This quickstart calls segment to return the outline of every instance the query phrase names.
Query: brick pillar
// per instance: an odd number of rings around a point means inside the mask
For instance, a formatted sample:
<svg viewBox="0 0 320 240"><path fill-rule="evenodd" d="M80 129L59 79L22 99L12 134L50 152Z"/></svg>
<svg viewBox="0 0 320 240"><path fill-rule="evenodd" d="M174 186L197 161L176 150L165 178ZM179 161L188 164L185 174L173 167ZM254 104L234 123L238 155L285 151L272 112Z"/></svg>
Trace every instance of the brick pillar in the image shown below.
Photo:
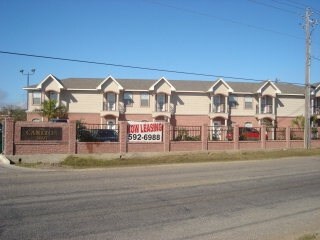
<svg viewBox="0 0 320 240"><path fill-rule="evenodd" d="M264 149L266 148L266 126L264 125L262 125L261 130L261 134L260 132L261 138L261 148Z"/></svg>
<svg viewBox="0 0 320 240"><path fill-rule="evenodd" d="M202 143L202 150L208 150L208 124L203 124L202 129L201 137Z"/></svg>
<svg viewBox="0 0 320 240"><path fill-rule="evenodd" d="M125 121L120 121L119 124L119 137L120 149L120 153L126 153L127 151L127 122Z"/></svg>
<svg viewBox="0 0 320 240"><path fill-rule="evenodd" d="M291 135L290 131L290 127L288 125L286 128L286 146L289 150L290 146L291 148L290 143L290 135Z"/></svg>
<svg viewBox="0 0 320 240"><path fill-rule="evenodd" d="M76 154L77 152L77 144L76 146L77 142L76 140L77 130L76 121L72 121L68 123L69 131L69 153L72 154Z"/></svg>
<svg viewBox="0 0 320 240"><path fill-rule="evenodd" d="M163 140L164 148L164 152L169 152L170 150L170 123L166 122L162 123L164 124L163 127L164 125L163 132Z"/></svg>
<svg viewBox="0 0 320 240"><path fill-rule="evenodd" d="M14 155L14 142L15 124L13 118L6 118L4 122L5 129L4 136L5 140L3 144L4 144L4 151L3 151L5 155Z"/></svg>
<svg viewBox="0 0 320 240"><path fill-rule="evenodd" d="M233 137L234 145L234 149L237 150L239 149L239 126L237 125L236 124L233 128Z"/></svg>

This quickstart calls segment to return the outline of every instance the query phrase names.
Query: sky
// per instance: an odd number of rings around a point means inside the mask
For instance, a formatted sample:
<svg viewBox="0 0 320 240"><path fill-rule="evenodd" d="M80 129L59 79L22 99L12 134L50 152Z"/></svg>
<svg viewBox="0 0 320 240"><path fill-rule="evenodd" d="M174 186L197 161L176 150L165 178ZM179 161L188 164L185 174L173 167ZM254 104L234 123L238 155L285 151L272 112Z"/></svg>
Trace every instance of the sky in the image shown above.
<svg viewBox="0 0 320 240"><path fill-rule="evenodd" d="M39 83L50 73L60 79L72 77L87 78L85 77L104 78L110 75L115 78L156 79L163 77L169 80L205 80L214 81L220 76L227 81L268 80L276 80L304 85L305 79L306 46L304 24L304 17L307 6L311 8L313 12L311 19L320 20L320 0L314 0L27 0L0 0L0 106L12 105L25 106L26 100L26 91L22 89L27 85L27 75L22 75L20 70L24 69L24 74L31 73L31 69L36 69L35 73L29 76L30 85ZM320 24L314 26L312 31L310 83L320 82ZM29 57L21 55L23 54L104 63L106 64L93 64L58 60L49 58ZM193 73L201 74L195 75L115 66L111 64Z"/></svg>

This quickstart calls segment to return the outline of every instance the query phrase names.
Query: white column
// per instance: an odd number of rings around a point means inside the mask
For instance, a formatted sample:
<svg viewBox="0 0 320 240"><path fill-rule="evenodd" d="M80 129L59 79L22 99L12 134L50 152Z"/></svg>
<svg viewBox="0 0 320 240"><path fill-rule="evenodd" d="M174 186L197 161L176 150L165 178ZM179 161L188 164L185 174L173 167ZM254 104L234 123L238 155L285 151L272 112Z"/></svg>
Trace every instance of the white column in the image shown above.
<svg viewBox="0 0 320 240"><path fill-rule="evenodd" d="M229 110L228 103L228 96L225 96L225 111L223 112L228 113L228 108Z"/></svg>
<svg viewBox="0 0 320 240"><path fill-rule="evenodd" d="M119 111L119 93L116 93L116 101L115 106L116 104L115 109L117 111ZM118 120L116 118L116 124Z"/></svg>
<svg viewBox="0 0 320 240"><path fill-rule="evenodd" d="M258 103L258 113L261 114L261 96L259 96ZM260 122L259 123L260 125Z"/></svg>
<svg viewBox="0 0 320 240"><path fill-rule="evenodd" d="M228 119L225 119L225 126L227 126L227 123Z"/></svg>
<svg viewBox="0 0 320 240"><path fill-rule="evenodd" d="M211 93L211 97L210 108L210 112L213 112L213 100L214 98L212 94Z"/></svg>
<svg viewBox="0 0 320 240"><path fill-rule="evenodd" d="M170 112L170 109L171 105L170 107L171 103L171 95L168 95L168 101L167 105L168 107L167 112Z"/></svg>
<svg viewBox="0 0 320 240"><path fill-rule="evenodd" d="M275 101L276 97L273 97L272 100L272 105L273 103L272 110L272 114L275 115L276 106Z"/></svg>

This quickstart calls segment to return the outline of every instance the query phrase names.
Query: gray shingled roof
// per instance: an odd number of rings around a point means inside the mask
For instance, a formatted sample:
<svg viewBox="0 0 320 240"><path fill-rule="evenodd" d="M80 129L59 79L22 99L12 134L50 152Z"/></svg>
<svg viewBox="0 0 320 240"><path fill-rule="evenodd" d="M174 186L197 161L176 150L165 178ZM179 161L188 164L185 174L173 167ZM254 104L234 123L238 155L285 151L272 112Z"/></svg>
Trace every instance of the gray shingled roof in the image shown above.
<svg viewBox="0 0 320 240"><path fill-rule="evenodd" d="M168 80L176 89L178 91L199 91L206 92L217 81L183 80ZM70 89L96 89L101 83L105 78L69 78L65 79L58 80L65 88ZM152 85L158 81L158 79L115 79L124 89L133 90L148 90ZM266 82L228 82L226 81L233 90L238 93L256 93L259 88ZM304 87L286 83L274 83L280 90L282 94L304 94ZM35 87L35 85L29 87Z"/></svg>

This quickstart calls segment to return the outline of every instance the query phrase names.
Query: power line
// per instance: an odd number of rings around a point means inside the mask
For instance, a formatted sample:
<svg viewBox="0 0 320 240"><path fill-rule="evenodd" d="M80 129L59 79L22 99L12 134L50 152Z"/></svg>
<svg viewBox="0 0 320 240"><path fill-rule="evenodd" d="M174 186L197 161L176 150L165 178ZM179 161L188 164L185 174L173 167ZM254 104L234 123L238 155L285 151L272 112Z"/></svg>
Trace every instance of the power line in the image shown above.
<svg viewBox="0 0 320 240"><path fill-rule="evenodd" d="M308 6L303 7L299 6L297 6L297 4L290 1L287 1L287 3L282 1L276 0L270 0L272 1L279 4L295 8L301 10L306 10L304 9Z"/></svg>
<svg viewBox="0 0 320 240"><path fill-rule="evenodd" d="M223 75L218 75L202 73L190 72L174 70L163 69L157 68L143 67L130 65L118 64L102 62L93 61L77 59L48 56L32 54L6 51L1 51L0 49L0 54L5 54L19 56L38 58L53 60L64 61L81 63L99 65L126 68L143 70L154 71L172 73L188 75L202 76L207 77L221 78L237 80L241 80L259 82L263 82L267 80L265 79L257 79L242 77L227 76ZM285 82L281 81L281 83L283 83L295 85L302 85L304 84Z"/></svg>
<svg viewBox="0 0 320 240"><path fill-rule="evenodd" d="M226 22L251 28L262 31L269 32L280 35L282 35L293 38L298 39L304 39L301 37L299 37L291 34L278 31L259 26L254 25L238 21L232 19L226 18L221 17L205 13L191 9L179 7L161 2L153 0L143 0L145 1L154 4L170 8L189 13L206 17L215 19L221 21Z"/></svg>
<svg viewBox="0 0 320 240"><path fill-rule="evenodd" d="M269 4L262 2L260 2L256 0L247 0L249 1L256 4L262 5L267 7L276 9L284 12L289 13L296 15L300 15L298 14L300 13L296 12L282 8Z"/></svg>

